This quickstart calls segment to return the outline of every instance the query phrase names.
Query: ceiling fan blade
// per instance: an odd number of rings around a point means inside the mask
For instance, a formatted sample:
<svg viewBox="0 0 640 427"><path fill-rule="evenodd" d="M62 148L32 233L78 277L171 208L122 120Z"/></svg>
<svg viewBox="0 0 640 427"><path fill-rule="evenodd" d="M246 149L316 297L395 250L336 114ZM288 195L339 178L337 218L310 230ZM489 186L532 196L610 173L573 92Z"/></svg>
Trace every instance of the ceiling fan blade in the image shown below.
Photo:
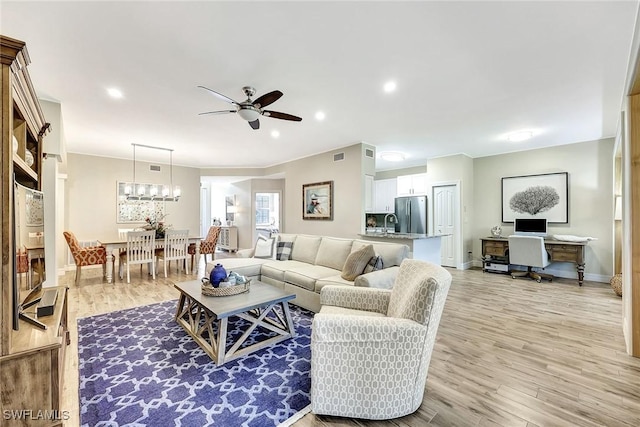
<svg viewBox="0 0 640 427"><path fill-rule="evenodd" d="M238 111L234 110L221 110L219 111L214 111L198 113L198 115L217 114L222 114L235 113Z"/></svg>
<svg viewBox="0 0 640 427"><path fill-rule="evenodd" d="M230 103L234 105L239 105L237 102L230 98L206 87L202 86L197 86L210 92L215 96L224 101Z"/></svg>
<svg viewBox="0 0 640 427"><path fill-rule="evenodd" d="M256 120L249 122L248 122L252 129L256 130L259 129L260 126L259 119L256 119Z"/></svg>
<svg viewBox="0 0 640 427"><path fill-rule="evenodd" d="M257 108L262 108L267 106L278 100L284 94L280 91L276 90L263 95L256 99L252 104Z"/></svg>
<svg viewBox="0 0 640 427"><path fill-rule="evenodd" d="M265 116L279 119L295 121L302 121L302 118L289 114L280 112L265 110L264 109L263 114Z"/></svg>

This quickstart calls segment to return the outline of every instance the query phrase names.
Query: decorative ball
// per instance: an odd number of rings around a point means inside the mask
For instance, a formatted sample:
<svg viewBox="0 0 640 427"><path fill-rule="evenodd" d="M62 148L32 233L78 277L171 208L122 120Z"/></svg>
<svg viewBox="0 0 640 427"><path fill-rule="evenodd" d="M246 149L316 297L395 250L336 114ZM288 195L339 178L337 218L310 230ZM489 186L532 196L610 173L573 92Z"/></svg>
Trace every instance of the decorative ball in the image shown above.
<svg viewBox="0 0 640 427"><path fill-rule="evenodd" d="M613 290L616 294L617 295L621 297L622 295L622 275L623 274L619 273L613 276L610 281L610 284Z"/></svg>
<svg viewBox="0 0 640 427"><path fill-rule="evenodd" d="M500 237L502 232L502 230L500 226L495 226L491 229L491 233L493 237Z"/></svg>

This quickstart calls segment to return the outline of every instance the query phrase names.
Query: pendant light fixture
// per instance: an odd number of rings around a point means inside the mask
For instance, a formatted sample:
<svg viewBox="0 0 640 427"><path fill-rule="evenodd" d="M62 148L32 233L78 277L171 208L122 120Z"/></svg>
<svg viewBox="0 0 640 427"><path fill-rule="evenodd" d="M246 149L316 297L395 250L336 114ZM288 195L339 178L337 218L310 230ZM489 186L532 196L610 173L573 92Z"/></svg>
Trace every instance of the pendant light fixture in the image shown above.
<svg viewBox="0 0 640 427"><path fill-rule="evenodd" d="M132 143L133 149L133 181L125 184L124 192L126 196L127 200L143 200L166 201L178 201L181 195L181 190L179 186L173 186L173 173L172 154L174 150L166 148ZM169 152L170 182L167 184L156 184L138 183L136 179L136 147L142 147L150 149L167 151Z"/></svg>

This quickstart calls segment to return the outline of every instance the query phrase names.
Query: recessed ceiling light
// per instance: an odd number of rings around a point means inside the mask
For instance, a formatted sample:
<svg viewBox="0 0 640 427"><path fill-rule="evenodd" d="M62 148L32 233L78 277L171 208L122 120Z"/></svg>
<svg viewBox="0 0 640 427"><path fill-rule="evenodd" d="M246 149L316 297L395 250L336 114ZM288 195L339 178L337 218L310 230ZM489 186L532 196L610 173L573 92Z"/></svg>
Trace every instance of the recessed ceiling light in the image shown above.
<svg viewBox="0 0 640 427"><path fill-rule="evenodd" d="M397 86L395 81L387 81L389 82L385 83L383 88L386 93L390 93L394 91L395 91Z"/></svg>
<svg viewBox="0 0 640 427"><path fill-rule="evenodd" d="M393 162L399 162L404 160L406 155L400 152L383 152L378 155L383 160Z"/></svg>
<svg viewBox="0 0 640 427"><path fill-rule="evenodd" d="M507 135L507 139L510 141L514 142L518 142L530 139L533 135L533 131L519 131Z"/></svg>
<svg viewBox="0 0 640 427"><path fill-rule="evenodd" d="M115 99L119 99L123 98L123 94L122 91L116 88L108 88L107 91L108 95Z"/></svg>
<svg viewBox="0 0 640 427"><path fill-rule="evenodd" d="M317 111L315 115L316 120L321 121L325 119L325 113L321 111Z"/></svg>
<svg viewBox="0 0 640 427"><path fill-rule="evenodd" d="M272 138L278 138L280 136L280 132L278 130L275 130L271 131L271 134Z"/></svg>

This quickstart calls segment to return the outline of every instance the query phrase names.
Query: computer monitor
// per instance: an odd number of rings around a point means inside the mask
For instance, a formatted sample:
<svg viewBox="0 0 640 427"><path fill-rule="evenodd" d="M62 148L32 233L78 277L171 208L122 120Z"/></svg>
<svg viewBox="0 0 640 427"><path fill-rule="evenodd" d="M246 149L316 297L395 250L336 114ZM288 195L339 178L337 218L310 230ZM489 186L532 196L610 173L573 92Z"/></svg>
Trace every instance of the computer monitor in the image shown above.
<svg viewBox="0 0 640 427"><path fill-rule="evenodd" d="M543 237L547 235L547 218L516 218L514 226L514 234L519 235L524 235L541 236Z"/></svg>

